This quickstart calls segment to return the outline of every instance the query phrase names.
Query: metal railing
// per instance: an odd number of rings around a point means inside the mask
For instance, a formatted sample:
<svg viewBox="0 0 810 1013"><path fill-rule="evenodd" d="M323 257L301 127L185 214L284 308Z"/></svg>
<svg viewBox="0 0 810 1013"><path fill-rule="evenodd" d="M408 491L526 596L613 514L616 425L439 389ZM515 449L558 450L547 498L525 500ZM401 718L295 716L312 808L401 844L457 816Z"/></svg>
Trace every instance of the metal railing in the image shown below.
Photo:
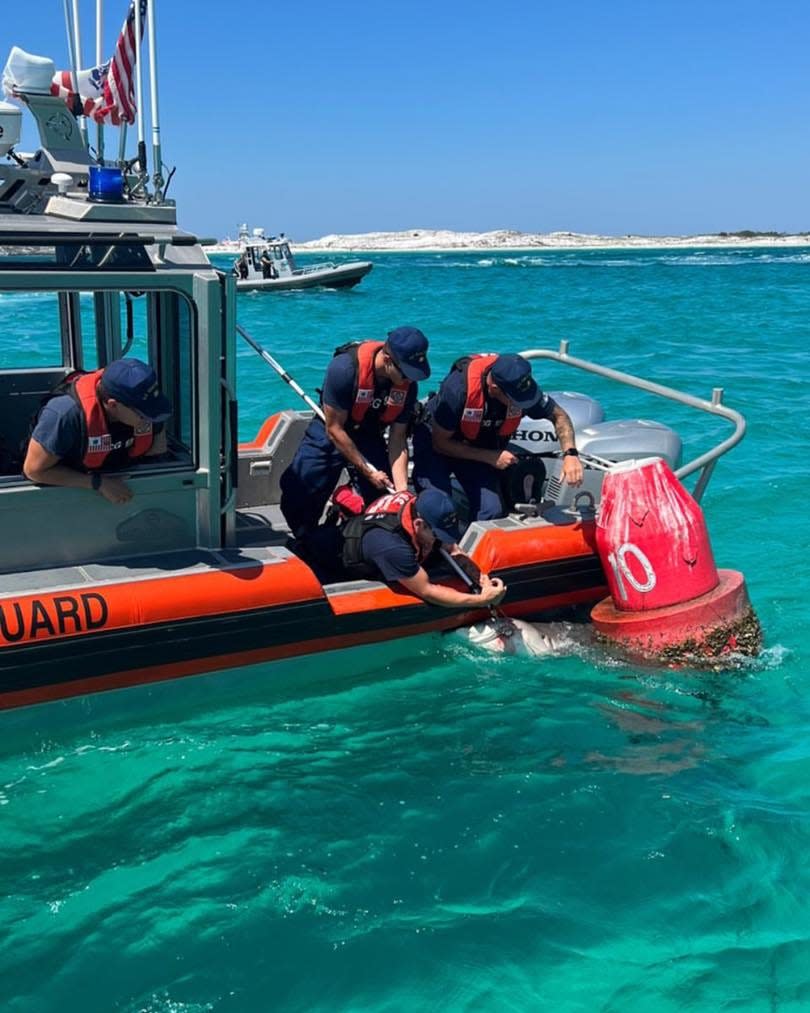
<svg viewBox="0 0 810 1013"><path fill-rule="evenodd" d="M713 388L711 401L701 399L669 387L568 355L569 340L560 340L559 352L548 349L531 349L519 353L526 359L547 359L601 376L606 378L679 403L703 412L722 417L734 426L734 432L727 438L708 451L680 467L674 474L680 481L697 471L701 471L692 494L694 499L699 502L707 486L718 459L739 443L745 434L746 424L744 417L738 412L722 404L723 388Z"/></svg>

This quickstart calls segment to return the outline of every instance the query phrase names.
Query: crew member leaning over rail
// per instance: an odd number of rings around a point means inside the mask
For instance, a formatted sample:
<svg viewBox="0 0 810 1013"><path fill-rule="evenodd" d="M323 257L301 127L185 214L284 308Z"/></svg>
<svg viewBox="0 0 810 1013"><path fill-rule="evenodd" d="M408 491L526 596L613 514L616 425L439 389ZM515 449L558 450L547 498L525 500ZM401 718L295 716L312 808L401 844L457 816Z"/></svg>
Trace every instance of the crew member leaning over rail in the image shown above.
<svg viewBox="0 0 810 1013"><path fill-rule="evenodd" d="M115 505L132 499L132 491L122 479L103 472L123 468L142 459L166 453L165 421L172 415L171 403L160 389L155 371L147 364L135 358L114 360L104 368L92 372L71 374L56 389L38 413L25 455L22 471L30 481L38 484L93 490Z"/></svg>
<svg viewBox="0 0 810 1013"><path fill-rule="evenodd" d="M386 341L351 343L338 348L328 367L322 393L322 402L326 423L317 418L311 421L293 460L280 479L281 496L280 508L293 534L299 538L316 527L343 468L350 465L356 470L363 498L367 504L392 484L397 491L406 489L408 480L407 430L417 398L417 381L429 378L430 370L427 358L428 340L419 329L403 326L389 332Z"/></svg>
<svg viewBox="0 0 810 1013"><path fill-rule="evenodd" d="M576 450L573 426L566 411L539 388L532 375L530 363L517 354L464 356L456 361L436 394L426 404L424 418L416 428L413 436L414 480L417 489L437 488L451 494L451 475L455 475L470 503L470 520L487 520L504 516L505 510L500 491L501 473L516 464L518 458L506 448L522 417L549 419L553 424L563 455L563 477L574 487L582 482L583 469Z"/></svg>
<svg viewBox="0 0 810 1013"><path fill-rule="evenodd" d="M457 546L461 535L454 506L449 496L437 489L428 489L417 496L407 491L391 493L379 498L367 507L364 513L351 519L341 527L327 525L310 532L298 543L297 550L306 561L325 569L329 578L369 578L400 584L405 590L431 604L452 608L468 606L475 607L498 605L507 591L502 581L481 573L476 564ZM434 550L441 546L481 586L480 594L465 592L432 580L424 565Z"/></svg>

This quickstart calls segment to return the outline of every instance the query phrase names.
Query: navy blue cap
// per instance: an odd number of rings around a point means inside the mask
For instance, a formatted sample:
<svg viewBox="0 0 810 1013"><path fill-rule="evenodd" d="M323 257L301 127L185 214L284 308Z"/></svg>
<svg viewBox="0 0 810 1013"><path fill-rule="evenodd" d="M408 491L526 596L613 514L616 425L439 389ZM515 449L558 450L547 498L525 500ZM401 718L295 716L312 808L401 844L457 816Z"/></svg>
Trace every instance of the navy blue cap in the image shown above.
<svg viewBox="0 0 810 1013"><path fill-rule="evenodd" d="M106 366L102 375L102 382L104 390L109 397L134 410L153 422L163 422L171 416L172 408L169 399L161 392L155 371L147 363L135 358L124 358L112 362Z"/></svg>
<svg viewBox="0 0 810 1013"><path fill-rule="evenodd" d="M542 394L532 376L531 365L527 360L516 354L506 354L498 356L490 371L492 379L508 398L512 402L520 408L528 409L535 405L540 398Z"/></svg>
<svg viewBox="0 0 810 1013"><path fill-rule="evenodd" d="M428 340L424 334L419 329L408 326L402 326L387 333L387 346L392 358L397 366L407 379L414 381L427 379L430 375L430 367L427 360Z"/></svg>
<svg viewBox="0 0 810 1013"><path fill-rule="evenodd" d="M461 537L458 519L453 502L447 494L436 488L428 488L418 495L415 506L418 516L424 520L432 530L435 536L443 542L453 544L457 543Z"/></svg>

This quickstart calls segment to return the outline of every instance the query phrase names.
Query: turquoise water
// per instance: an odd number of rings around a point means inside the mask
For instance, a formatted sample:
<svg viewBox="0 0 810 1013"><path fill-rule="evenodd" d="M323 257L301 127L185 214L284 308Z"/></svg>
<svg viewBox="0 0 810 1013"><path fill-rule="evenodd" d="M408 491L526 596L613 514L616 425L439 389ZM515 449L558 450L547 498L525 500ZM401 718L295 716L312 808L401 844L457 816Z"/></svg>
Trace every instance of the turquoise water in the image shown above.
<svg viewBox="0 0 810 1013"><path fill-rule="evenodd" d="M655 672L612 662L590 649L562 658L523 659L480 656L437 636L412 651L397 643L271 668L251 668L0 715L0 996L11 1013L240 1013L244 1011L525 1011L632 1013L685 1010L796 1011L810 1009L810 659L805 630L810 530L807 518L810 249L378 255L373 272L356 291L240 296L239 320L308 387L316 386L333 346L408 323L422 327L431 339L436 375L464 350L547 348L568 337L572 352L707 397L719 385L750 425L744 442L720 462L703 502L718 564L742 570L765 631L764 656L736 673ZM691 457L728 429L668 403L660 406L585 375L542 366L541 382L550 389L577 389L600 396L610 418L647 415L679 427ZM291 393L245 345L238 355L242 438L251 437L266 413L296 403Z"/></svg>

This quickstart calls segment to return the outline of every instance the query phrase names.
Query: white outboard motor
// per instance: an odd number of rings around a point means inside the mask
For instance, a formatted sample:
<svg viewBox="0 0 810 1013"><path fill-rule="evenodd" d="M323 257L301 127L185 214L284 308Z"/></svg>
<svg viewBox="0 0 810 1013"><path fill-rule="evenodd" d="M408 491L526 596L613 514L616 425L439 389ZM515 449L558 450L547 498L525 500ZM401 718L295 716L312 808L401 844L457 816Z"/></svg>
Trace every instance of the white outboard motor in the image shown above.
<svg viewBox="0 0 810 1013"><path fill-rule="evenodd" d="M584 516L592 515L600 498L603 472L586 468L582 485L574 489L561 480L562 460L554 454L560 450L553 425L549 420L523 418L508 448L522 459L504 475L505 494L513 504L543 501ZM579 452L612 462L652 457L662 457L674 471L681 465L682 441L675 431L658 422L641 419L605 421L602 406L595 400L583 394L567 391L555 392L549 394L571 416Z"/></svg>
<svg viewBox="0 0 810 1013"><path fill-rule="evenodd" d="M580 451L615 462L632 459L656 456L664 458L674 471L681 465L681 438L670 428L657 422L642 419L606 421L602 407L597 401L583 394L567 391L555 392L549 394L570 416L575 430L577 446ZM560 449L552 423L548 420L523 418L515 435L509 443L514 453L550 454Z"/></svg>
<svg viewBox="0 0 810 1013"><path fill-rule="evenodd" d="M22 109L10 103L0 101L0 157L4 156L20 141Z"/></svg>
<svg viewBox="0 0 810 1013"><path fill-rule="evenodd" d="M510 443L510 449L517 453L547 454L560 449L552 423L545 419L532 419L524 416ZM580 393L567 391L555 392L548 393L568 414L577 433L584 428L602 422L604 418L603 408L595 399Z"/></svg>
<svg viewBox="0 0 810 1013"><path fill-rule="evenodd" d="M680 466L682 459L682 442L677 432L662 424L651 420L639 419L629 419L606 422L576 430L577 447L583 452L615 462L652 457L662 457L674 471Z"/></svg>

